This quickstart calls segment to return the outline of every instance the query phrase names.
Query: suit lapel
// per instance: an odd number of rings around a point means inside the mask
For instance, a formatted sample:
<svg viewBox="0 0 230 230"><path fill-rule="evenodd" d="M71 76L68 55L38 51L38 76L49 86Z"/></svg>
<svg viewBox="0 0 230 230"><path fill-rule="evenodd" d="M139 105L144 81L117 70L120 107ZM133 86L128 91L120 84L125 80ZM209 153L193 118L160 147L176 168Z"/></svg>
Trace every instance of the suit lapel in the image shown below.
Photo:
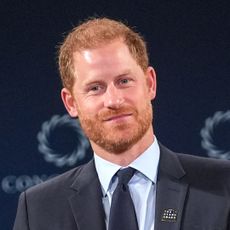
<svg viewBox="0 0 230 230"><path fill-rule="evenodd" d="M184 204L188 186L184 181L184 177L185 173L176 155L171 153L171 151L160 145L160 149L161 153L159 168L157 185L156 200L156 208L155 225L155 229L168 230L179 230L181 223Z"/></svg>
<svg viewBox="0 0 230 230"><path fill-rule="evenodd" d="M176 155L166 148L160 145L161 154L158 174L156 198L156 204L155 227L156 230L180 230L181 223L184 204L187 192L188 186L184 179L185 173ZM69 198L70 205L77 225L77 230L106 230L105 223L105 216L102 201L102 193L100 183L95 168L94 161L91 161L82 168L71 187L74 191L74 195ZM176 214L176 220L171 219L169 218L170 214Z"/></svg>
<svg viewBox="0 0 230 230"><path fill-rule="evenodd" d="M94 164L94 161L90 161L87 165L84 166L74 182L71 187L75 191L74 195L69 198L69 200L72 210L77 226L77 230L105 230L105 216L103 207L102 202L102 193L100 183L96 171Z"/></svg>

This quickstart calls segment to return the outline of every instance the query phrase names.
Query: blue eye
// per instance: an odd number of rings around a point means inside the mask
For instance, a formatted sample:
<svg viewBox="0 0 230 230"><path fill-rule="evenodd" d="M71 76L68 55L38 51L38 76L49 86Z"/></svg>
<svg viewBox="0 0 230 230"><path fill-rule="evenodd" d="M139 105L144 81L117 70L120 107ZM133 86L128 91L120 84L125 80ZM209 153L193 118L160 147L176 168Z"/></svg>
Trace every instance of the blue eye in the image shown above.
<svg viewBox="0 0 230 230"><path fill-rule="evenodd" d="M90 91L97 91L101 88L99 87L101 86L97 85L92 87L91 86Z"/></svg>
<svg viewBox="0 0 230 230"><path fill-rule="evenodd" d="M126 79L121 79L120 82L121 84L125 84L129 83L129 79L128 79L124 78Z"/></svg>
<svg viewBox="0 0 230 230"><path fill-rule="evenodd" d="M104 85L98 84L94 84L96 85L92 85L88 87L87 92L89 95L96 95L101 94L104 90L105 89Z"/></svg>

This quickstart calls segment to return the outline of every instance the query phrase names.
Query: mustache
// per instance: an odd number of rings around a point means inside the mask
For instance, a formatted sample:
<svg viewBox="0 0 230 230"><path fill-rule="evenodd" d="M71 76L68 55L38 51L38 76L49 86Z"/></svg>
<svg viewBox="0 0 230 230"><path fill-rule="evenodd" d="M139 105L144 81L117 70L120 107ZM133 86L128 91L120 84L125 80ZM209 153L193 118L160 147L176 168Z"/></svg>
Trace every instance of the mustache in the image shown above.
<svg viewBox="0 0 230 230"><path fill-rule="evenodd" d="M98 114L98 118L99 120L104 121L108 120L112 117L116 116L127 115L129 114L136 115L137 113L136 109L131 106L127 106L123 107L115 109L109 109L101 110Z"/></svg>

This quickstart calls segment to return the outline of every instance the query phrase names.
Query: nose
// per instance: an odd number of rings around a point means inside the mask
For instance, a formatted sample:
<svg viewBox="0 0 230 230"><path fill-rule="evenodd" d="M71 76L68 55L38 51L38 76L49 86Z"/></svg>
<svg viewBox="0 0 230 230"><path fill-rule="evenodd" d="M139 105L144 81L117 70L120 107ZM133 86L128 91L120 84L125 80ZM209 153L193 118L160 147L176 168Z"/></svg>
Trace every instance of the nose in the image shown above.
<svg viewBox="0 0 230 230"><path fill-rule="evenodd" d="M115 84L112 84L108 86L104 95L104 106L111 109L115 109L120 108L123 103L124 103L124 99L122 94L121 89L115 88L117 87L113 85Z"/></svg>

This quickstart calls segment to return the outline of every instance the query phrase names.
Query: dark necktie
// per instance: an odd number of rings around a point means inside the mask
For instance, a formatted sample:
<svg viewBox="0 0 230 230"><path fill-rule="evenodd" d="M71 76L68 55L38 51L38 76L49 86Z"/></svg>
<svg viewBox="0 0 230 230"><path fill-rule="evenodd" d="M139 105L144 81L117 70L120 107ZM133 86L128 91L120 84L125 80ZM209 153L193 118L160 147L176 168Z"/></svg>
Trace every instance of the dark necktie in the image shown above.
<svg viewBox="0 0 230 230"><path fill-rule="evenodd" d="M119 170L117 173L118 180L118 184L113 194L110 212L109 223L109 230L138 230L138 226L134 207L130 194L129 190L128 183L132 177L135 171L135 169L131 168L124 168L126 169Z"/></svg>

